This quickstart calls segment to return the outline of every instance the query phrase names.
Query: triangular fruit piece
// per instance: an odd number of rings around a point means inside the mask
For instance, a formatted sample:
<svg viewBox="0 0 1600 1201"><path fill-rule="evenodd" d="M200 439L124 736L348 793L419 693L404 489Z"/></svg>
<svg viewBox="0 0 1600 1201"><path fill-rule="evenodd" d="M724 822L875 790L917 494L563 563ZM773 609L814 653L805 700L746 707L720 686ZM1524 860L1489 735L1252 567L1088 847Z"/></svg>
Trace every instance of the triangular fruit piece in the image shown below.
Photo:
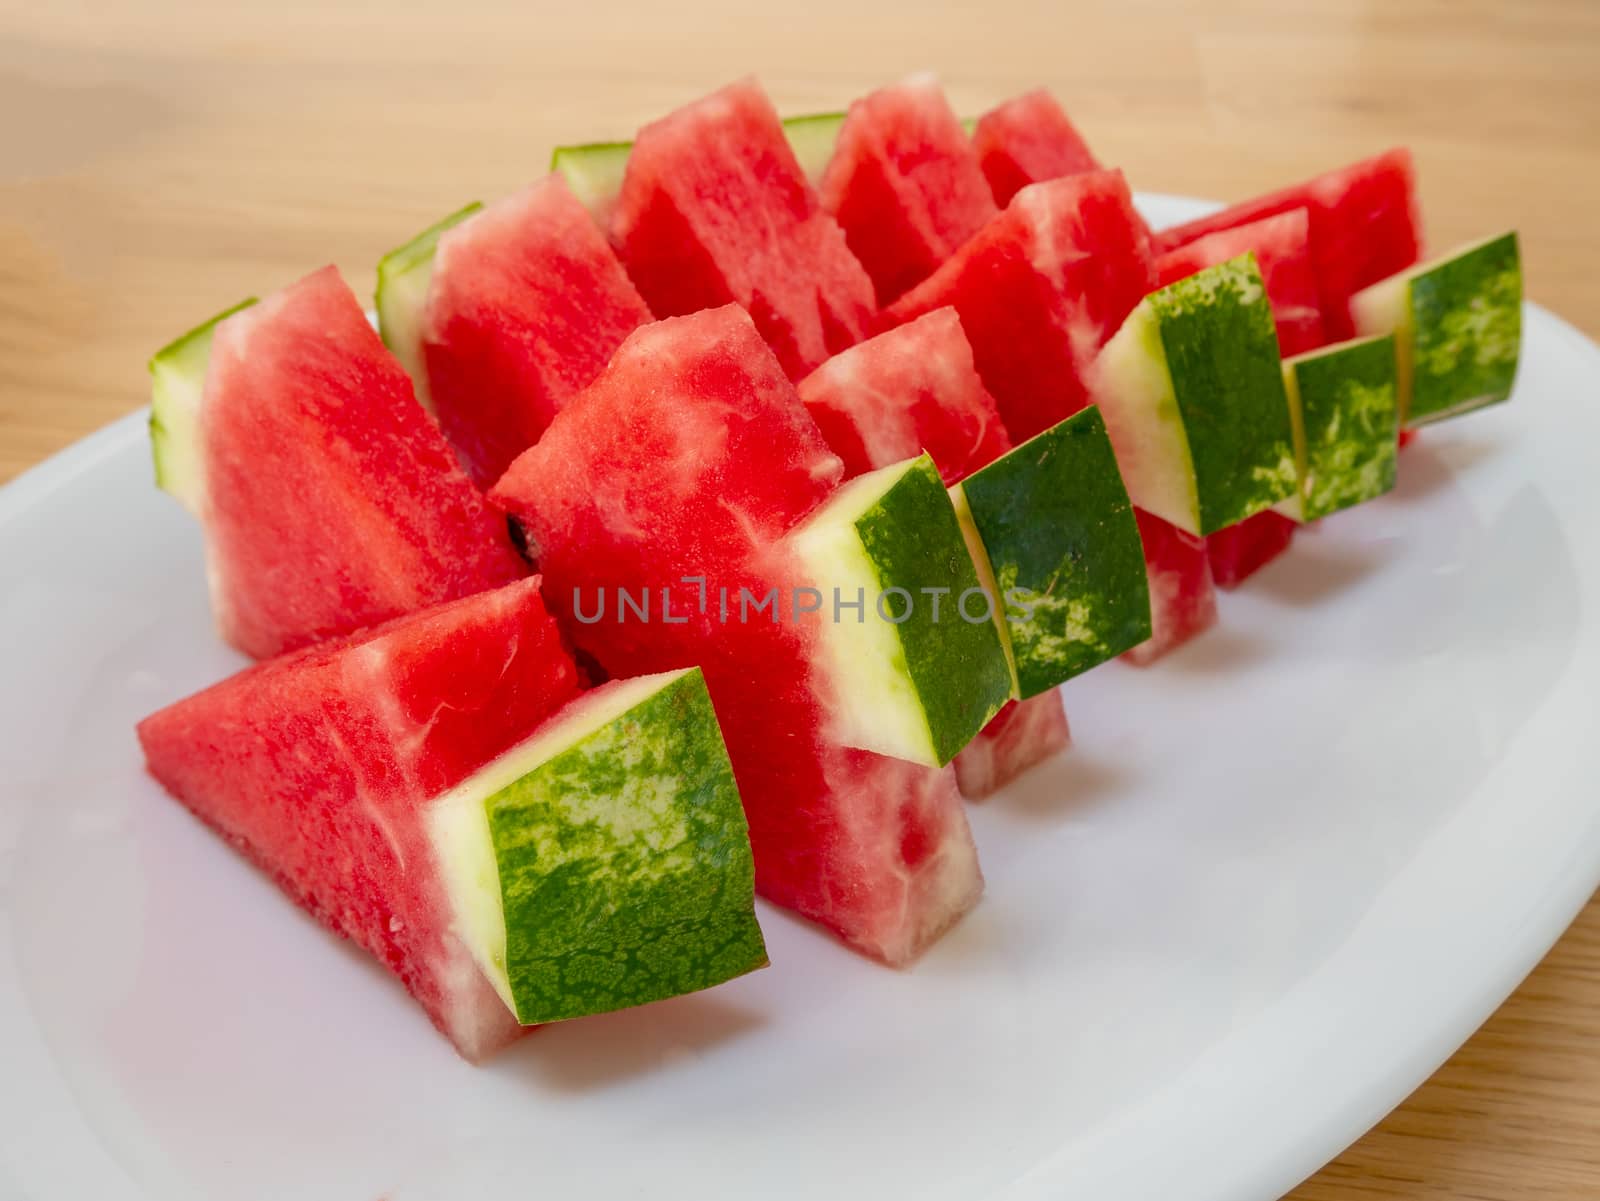
<svg viewBox="0 0 1600 1201"><path fill-rule="evenodd" d="M465 1057L478 1060L514 1038L520 1029L456 932L438 858L426 831L423 806L518 743L578 693L577 671L539 597L538 580L527 580L407 616L356 636L325 642L253 667L148 716L137 728L149 771L167 789L326 926L359 945L398 977Z"/></svg>
<svg viewBox="0 0 1600 1201"><path fill-rule="evenodd" d="M1330 340L1345 340L1355 333L1349 302L1355 293L1412 265L1418 257L1422 240L1410 151L1400 148L1154 234L1155 253L1163 254L1211 233L1240 226L1296 209L1308 211L1311 245L1326 332Z"/></svg>
<svg viewBox="0 0 1600 1201"><path fill-rule="evenodd" d="M843 351L799 382L796 390L828 442L843 460L850 477L929 452L946 483L953 483L1012 448L994 401L976 371L972 352L954 308L940 308Z"/></svg>
<svg viewBox="0 0 1600 1201"><path fill-rule="evenodd" d="M874 92L851 105L819 187L822 202L842 226L851 249L872 277L879 304L888 304L929 275L998 212L970 141L934 77L919 76Z"/></svg>
<svg viewBox="0 0 1600 1201"><path fill-rule="evenodd" d="M415 400L405 370L385 348L338 272L331 266L160 351L152 361L152 425L158 482L192 506L204 529L213 610L223 638L250 655L264 657L514 580L527 573L504 526L458 465L437 426Z"/></svg>
<svg viewBox="0 0 1600 1201"><path fill-rule="evenodd" d="M1292 424L1270 308L1252 255L1205 270L1150 294L1130 316L1094 365L1094 390L1133 503L1193 534L1204 536L1241 521L1291 495L1296 485Z"/></svg>
<svg viewBox="0 0 1600 1201"><path fill-rule="evenodd" d="M876 309L872 283L802 171L769 99L753 80L731 85L641 129L628 158L622 189L612 219L611 234L630 275L653 312L661 316L680 315L735 301L747 310L793 380L866 335Z"/></svg>
<svg viewBox="0 0 1600 1201"><path fill-rule="evenodd" d="M1205 540L1187 532L1137 507L1135 511L1142 542L1148 577L1152 630L1150 639L1124 653L1123 659L1139 667L1150 664L1211 628L1218 619L1216 597Z"/></svg>
<svg viewBox="0 0 1600 1201"><path fill-rule="evenodd" d="M1503 401L1510 396L1520 358L1522 282L1517 235L1511 232L1469 246L1404 272L1359 294L1352 303L1358 327L1363 334L1394 334L1398 356L1401 415L1406 426L1415 427Z"/></svg>
<svg viewBox="0 0 1600 1201"><path fill-rule="evenodd" d="M1275 508L1261 511L1233 525L1210 534L1205 540L1214 582L1218 587L1231 590L1290 549L1298 523Z"/></svg>
<svg viewBox="0 0 1600 1201"><path fill-rule="evenodd" d="M1025 701L1013 701L987 725L981 735L959 754L954 761L957 784L963 796L975 800L988 797L1028 770L1071 746L1070 730L1060 691L1051 691Z"/></svg>
<svg viewBox="0 0 1600 1201"><path fill-rule="evenodd" d="M889 324L905 322L939 307L954 306L971 343L978 371L994 397L1013 441L1024 441L1082 408L1089 401L1085 377L1095 355L1149 290L1154 277L1146 239L1121 172L1091 172L1026 187L1011 203L929 278L884 312Z"/></svg>
<svg viewBox="0 0 1600 1201"><path fill-rule="evenodd" d="M1009 100L980 117L973 132L973 145L996 202L1005 207L1023 186L1099 169L1100 165L1059 104L1046 89L1039 88Z"/></svg>
<svg viewBox="0 0 1600 1201"><path fill-rule="evenodd" d="M952 774L846 746L831 734L837 703L797 607L811 598L794 587L780 539L835 494L842 470L745 313L729 307L647 325L631 335L596 382L574 399L498 484L493 498L517 518L537 549L551 602L578 648L615 676L698 664L704 670L749 819L759 892L827 926L859 949L897 964L913 958L975 902L983 884Z"/></svg>
<svg viewBox="0 0 1600 1201"><path fill-rule="evenodd" d="M652 317L606 240L560 177L553 175L442 230L437 227L386 257L379 267L378 308L381 332L402 361L419 365L418 395L427 395L442 429L479 487L491 486L520 452L536 441L562 404L596 376L626 335ZM412 330L416 342L399 349Z"/></svg>

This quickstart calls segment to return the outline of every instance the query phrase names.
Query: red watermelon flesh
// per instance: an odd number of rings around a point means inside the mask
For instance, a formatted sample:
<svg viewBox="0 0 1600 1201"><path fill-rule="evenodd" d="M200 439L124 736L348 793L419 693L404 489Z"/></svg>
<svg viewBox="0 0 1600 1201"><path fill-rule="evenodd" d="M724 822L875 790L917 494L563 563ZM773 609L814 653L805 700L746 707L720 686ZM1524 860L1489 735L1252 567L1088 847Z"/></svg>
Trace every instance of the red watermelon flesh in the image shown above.
<svg viewBox="0 0 1600 1201"><path fill-rule="evenodd" d="M1154 284L1154 273L1147 239L1120 171L1084 173L1023 188L1001 213L928 279L884 312L889 324L903 323L947 304L958 312L982 380L994 396L1011 439L1018 444L1083 408L1089 401L1084 375L1097 352Z"/></svg>
<svg viewBox="0 0 1600 1201"><path fill-rule="evenodd" d="M836 488L843 471L746 315L733 306L646 326L632 334L595 383L574 399L496 487L492 497L522 523L538 553L552 607L579 648L611 674L634 674L697 663L705 673L749 819L758 891L833 930L857 948L893 963L906 962L968 909L982 889L975 854L951 773L840 747L824 734L831 701L812 669L811 624L759 613L738 619L739 588L760 599L774 586L786 604L786 573L773 544ZM655 604L650 622L622 617L614 605L597 621L597 597L603 588L614 603L618 586L637 596L649 588ZM733 605L728 621L720 617L722 587ZM706 577L704 611L697 586L683 577ZM659 607L664 589L670 593L672 622Z"/></svg>
<svg viewBox="0 0 1600 1201"><path fill-rule="evenodd" d="M1353 294L1412 265L1419 256L1422 239L1410 151L1399 147L1380 155L1155 234L1156 254L1162 254L1207 235L1302 207L1308 212L1312 253L1328 341L1339 341L1355 336L1348 303Z"/></svg>
<svg viewBox="0 0 1600 1201"><path fill-rule="evenodd" d="M1005 207L1017 192L1029 184L1100 169L1100 165L1055 98L1043 87L1011 99L980 117L973 134L972 143L996 202Z"/></svg>
<svg viewBox="0 0 1600 1201"><path fill-rule="evenodd" d="M798 393L826 440L843 460L848 477L920 455L926 449L949 486L1012 448L995 403L976 371L972 351L955 310L945 306L839 353L797 384Z"/></svg>
<svg viewBox="0 0 1600 1201"><path fill-rule="evenodd" d="M421 330L430 390L440 425L480 488L492 485L521 451L536 441L562 404L596 376L626 335L652 317L602 234L559 176L550 176L448 230L439 238Z"/></svg>
<svg viewBox="0 0 1600 1201"><path fill-rule="evenodd" d="M1137 507L1135 512L1143 545L1148 573L1153 634L1149 640L1124 653L1122 659L1139 666L1148 665L1213 626L1217 619L1217 606L1206 542Z"/></svg>
<svg viewBox="0 0 1600 1201"><path fill-rule="evenodd" d="M1318 348L1326 343L1309 238L1309 222L1306 210L1301 208L1206 235L1160 255L1156 261L1157 286L1164 286L1252 251L1256 256L1274 316L1281 353L1284 358Z"/></svg>
<svg viewBox="0 0 1600 1201"><path fill-rule="evenodd" d="M1014 701L1007 705L954 760L957 783L962 795L974 799L987 797L1032 767L1070 746L1070 731L1060 692L1052 690L1022 701Z"/></svg>
<svg viewBox="0 0 1600 1201"><path fill-rule="evenodd" d="M879 304L888 304L930 274L998 212L972 146L936 79L920 76L874 92L851 105L818 188L825 208L837 218L851 249L873 279Z"/></svg>
<svg viewBox="0 0 1600 1201"><path fill-rule="evenodd" d="M629 274L653 312L662 317L687 314L733 302L745 307L791 378L796 380L867 333L875 311L873 285L832 216L826 212L795 157L770 100L752 79L728 86L641 129L631 150L610 231Z"/></svg>
<svg viewBox="0 0 1600 1201"><path fill-rule="evenodd" d="M526 579L260 664L146 718L137 729L150 771L163 786L261 869L321 923L367 950L399 978L466 1058L480 1059L515 1037L521 1028L451 928L451 910L425 826L425 804L525 738L578 691L577 672L540 597L538 579Z"/></svg>
<svg viewBox="0 0 1600 1201"><path fill-rule="evenodd" d="M1296 522L1269 509L1208 536L1206 540L1212 575L1216 585L1225 589L1236 588L1246 579L1288 550L1297 528Z"/></svg>
<svg viewBox="0 0 1600 1201"><path fill-rule="evenodd" d="M220 323L213 337L199 424L205 493L202 510L213 606L223 638L250 655L264 657L518 579L527 573L504 526L460 468L438 428L413 397L410 379L382 343L336 268L328 267Z"/></svg>

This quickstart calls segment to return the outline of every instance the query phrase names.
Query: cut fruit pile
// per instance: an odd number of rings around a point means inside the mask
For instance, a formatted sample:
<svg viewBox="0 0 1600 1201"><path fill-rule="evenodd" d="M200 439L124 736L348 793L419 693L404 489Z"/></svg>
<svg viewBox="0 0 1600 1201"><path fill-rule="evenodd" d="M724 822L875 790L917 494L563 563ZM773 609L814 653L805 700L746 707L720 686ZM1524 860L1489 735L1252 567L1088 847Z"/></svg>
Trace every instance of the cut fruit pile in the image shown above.
<svg viewBox="0 0 1600 1201"><path fill-rule="evenodd" d="M376 333L335 268L219 314L153 358L151 431L157 481L201 522L214 617L223 639L263 662L149 717L138 728L151 774L315 916L391 969L466 1058L481 1059L526 1028L708 988L766 964L754 894L796 911L886 964L907 964L971 908L984 886L961 798L983 797L1070 744L1062 684L1111 659L1150 664L1218 621L1217 585L1232 588L1289 548L1296 529L1390 490L1409 430L1509 397L1520 351L1521 274L1514 233L1422 263L1410 157L1401 149L1152 235L1120 171L1104 168L1052 96L1033 91L963 123L932 78L921 75L855 100L846 112L782 119L755 81L740 81L644 127L634 140L558 147L549 176L492 205L468 204L379 263Z"/></svg>

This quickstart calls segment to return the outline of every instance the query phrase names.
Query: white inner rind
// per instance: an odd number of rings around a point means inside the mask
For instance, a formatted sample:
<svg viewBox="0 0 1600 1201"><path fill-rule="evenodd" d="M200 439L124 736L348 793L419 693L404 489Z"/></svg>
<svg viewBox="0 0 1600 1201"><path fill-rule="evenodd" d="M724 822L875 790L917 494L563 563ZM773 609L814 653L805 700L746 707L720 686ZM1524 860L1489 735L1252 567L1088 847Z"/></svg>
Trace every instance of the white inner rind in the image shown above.
<svg viewBox="0 0 1600 1201"><path fill-rule="evenodd" d="M1412 362L1414 333L1410 303L1412 279L1432 266L1423 264L1364 289L1350 300L1350 310L1358 335L1368 337L1393 334L1395 339L1398 423L1403 428L1409 415L1412 387Z"/></svg>
<svg viewBox="0 0 1600 1201"><path fill-rule="evenodd" d="M1296 468L1296 488L1291 494L1273 506L1275 511L1297 522L1305 523L1305 500L1309 493L1309 481L1307 477L1308 457L1304 416L1295 365L1296 359L1283 362L1282 369L1286 395L1289 403Z"/></svg>
<svg viewBox="0 0 1600 1201"><path fill-rule="evenodd" d="M957 484L948 490L967 549L977 571L980 584L994 600L994 619L1011 678L1011 694L1014 699L1020 699L1020 685L1013 646L1008 625L1005 618L1005 598L1001 595L991 560L977 528L963 485Z"/></svg>
<svg viewBox="0 0 1600 1201"><path fill-rule="evenodd" d="M881 618L876 605L880 591L895 581L881 581L856 528L857 521L921 460L911 460L867 473L843 486L830 502L791 536L790 545L809 584L823 594L822 606L815 616L820 663L832 685L832 733L842 744L934 767L940 767L928 719L912 680L895 624ZM859 593L864 602L859 621L856 609L843 610L835 622L834 589L845 603L854 603ZM945 597L940 617L955 616L956 597ZM898 613L904 599L895 596L890 602ZM913 594L913 604L928 603L929 598Z"/></svg>
<svg viewBox="0 0 1600 1201"><path fill-rule="evenodd" d="M424 822L449 905L452 931L465 945L508 1009L516 1013L506 966L506 933L499 874L486 807L486 801L568 748L585 739L694 669L690 668L609 683L573 701L530 736L430 803Z"/></svg>
<svg viewBox="0 0 1600 1201"><path fill-rule="evenodd" d="M210 334L185 341L181 348L152 362L152 413L160 432L153 431L153 449L158 485L175 498L196 518L203 516L204 472L199 446L199 422L211 342Z"/></svg>
<svg viewBox="0 0 1600 1201"><path fill-rule="evenodd" d="M1101 411L1130 499L1137 506L1196 536L1201 533L1198 493L1192 457L1161 338L1160 321L1148 300L1136 308L1104 348L1092 368L1092 394Z"/></svg>
<svg viewBox="0 0 1600 1201"><path fill-rule="evenodd" d="M388 348L410 376L416 398L431 413L433 408L422 344L422 325L431 282L434 256L428 255L404 269L380 269L375 301L380 335Z"/></svg>

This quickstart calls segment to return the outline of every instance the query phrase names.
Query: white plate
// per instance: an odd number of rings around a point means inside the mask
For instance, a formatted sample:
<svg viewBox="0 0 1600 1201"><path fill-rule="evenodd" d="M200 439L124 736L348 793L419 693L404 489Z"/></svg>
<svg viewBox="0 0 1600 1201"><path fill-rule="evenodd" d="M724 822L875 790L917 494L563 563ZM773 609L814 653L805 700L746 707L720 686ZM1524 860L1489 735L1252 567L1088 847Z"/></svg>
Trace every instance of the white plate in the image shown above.
<svg viewBox="0 0 1600 1201"><path fill-rule="evenodd" d="M1328 1160L1427 1076L1529 971L1599 882L1600 543L1590 525L1600 513L1600 351L1554 317L1530 307L1522 377L1513 403L1430 431L1405 456L1398 494L1330 521L1224 604L1222 627L1150 672L1111 665L1067 686L1076 749L972 812L990 887L980 908L909 973L875 967L773 909L761 909L774 967L708 993L536 1033L484 1070L462 1064L390 979L304 918L142 774L134 720L239 665L210 635L197 529L152 483L141 416L119 422L0 491L0 1190L0 1197L432 1201L645 1196L696 1201L848 1198L1267 1201ZM1150 198L1157 221L1192 216L1198 204Z"/></svg>

